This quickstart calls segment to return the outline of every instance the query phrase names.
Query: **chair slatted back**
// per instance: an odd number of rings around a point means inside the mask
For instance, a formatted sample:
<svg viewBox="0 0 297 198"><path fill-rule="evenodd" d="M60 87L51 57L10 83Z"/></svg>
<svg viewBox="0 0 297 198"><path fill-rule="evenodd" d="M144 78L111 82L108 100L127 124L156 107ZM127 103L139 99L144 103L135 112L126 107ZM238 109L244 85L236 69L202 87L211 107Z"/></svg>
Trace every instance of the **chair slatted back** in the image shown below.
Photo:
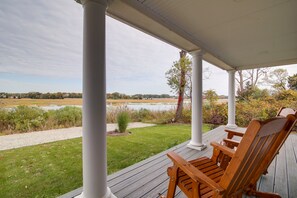
<svg viewBox="0 0 297 198"><path fill-rule="evenodd" d="M268 154L265 159L261 163L261 167L266 167L265 169L267 170L269 166L275 157L278 153L282 146L283 145L290 134L290 133L295 126L297 121L296 118L297 114L296 113L296 111L294 115L291 114L286 116L288 120L288 123L285 128L283 132L279 135L277 140L276 141L276 142L270 150ZM260 172L260 170L258 170L256 174L258 178L254 177L252 181L250 182L256 183L259 178L262 174L264 172Z"/></svg>
<svg viewBox="0 0 297 198"><path fill-rule="evenodd" d="M280 148L280 145L286 137L288 129L296 119L295 116L290 115L287 117L281 117L273 118L263 122L257 120L253 120L249 125L246 132L241 141L236 151L234 156L231 161L220 181L221 186L226 189L226 196L232 195L242 191L244 189L248 188L253 181L257 181L273 157L276 150Z"/></svg>
<svg viewBox="0 0 297 198"><path fill-rule="evenodd" d="M285 117L290 114L297 115L297 110L295 110L291 108L285 107L283 107L278 111L277 116L284 116Z"/></svg>

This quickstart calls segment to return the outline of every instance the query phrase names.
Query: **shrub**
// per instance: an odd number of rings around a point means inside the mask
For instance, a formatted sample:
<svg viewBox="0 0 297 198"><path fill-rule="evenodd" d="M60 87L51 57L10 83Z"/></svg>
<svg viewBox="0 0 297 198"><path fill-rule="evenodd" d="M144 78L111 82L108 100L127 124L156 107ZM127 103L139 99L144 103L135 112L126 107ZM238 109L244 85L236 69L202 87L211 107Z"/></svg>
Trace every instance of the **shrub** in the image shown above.
<svg viewBox="0 0 297 198"><path fill-rule="evenodd" d="M151 122L161 124L171 123L175 115L175 110L169 110L167 111L151 111L151 119L149 120L144 120L144 122Z"/></svg>
<svg viewBox="0 0 297 198"><path fill-rule="evenodd" d="M277 92L274 96L276 99L277 100L296 100L297 96L297 91L291 90L285 90Z"/></svg>
<svg viewBox="0 0 297 198"><path fill-rule="evenodd" d="M127 106L123 105L119 106L112 106L108 108L107 109L106 119L107 123L117 123L117 117L119 113L124 111L128 113L130 117L133 112L133 111L128 109Z"/></svg>
<svg viewBox="0 0 297 198"><path fill-rule="evenodd" d="M46 120L45 117L46 112L43 110L39 108L35 107L22 106L18 106L11 111L11 115L9 118L11 121L11 129L17 131L21 132L32 131L43 128L43 124L44 125Z"/></svg>
<svg viewBox="0 0 297 198"><path fill-rule="evenodd" d="M144 122L146 120L151 120L152 118L152 112L146 109L142 108L139 110L133 111L132 115L132 119L139 122Z"/></svg>
<svg viewBox="0 0 297 198"><path fill-rule="evenodd" d="M131 120L135 122L151 122L160 124L169 123L170 123L174 116L175 111L174 110L162 111L152 111L145 109L141 108L140 110L131 110L130 112Z"/></svg>
<svg viewBox="0 0 297 198"><path fill-rule="evenodd" d="M27 132L31 131L51 129L56 128L77 126L81 126L82 122L82 112L81 108L75 107L70 107L70 106L57 110L45 111L37 107L19 106L10 110L2 109L0 111L0 132L7 134L19 132Z"/></svg>
<svg viewBox="0 0 297 198"><path fill-rule="evenodd" d="M128 126L129 120L129 115L127 111L123 111L119 113L117 117L118 126L119 132L123 133L124 132L125 132Z"/></svg>
<svg viewBox="0 0 297 198"><path fill-rule="evenodd" d="M206 123L218 125L226 124L227 123L228 113L228 108L226 103L216 103L211 105L209 104L203 105L202 109L203 113L203 122Z"/></svg>
<svg viewBox="0 0 297 198"><path fill-rule="evenodd" d="M66 106L66 107L57 110L51 111L49 111L49 120L51 120L51 125L56 125L56 127L64 127L81 126L82 124L82 112L81 108L77 107Z"/></svg>
<svg viewBox="0 0 297 198"><path fill-rule="evenodd" d="M297 102L292 100L276 100L273 98L271 98L267 100L251 100L248 102L238 102L236 105L236 124L243 127L247 126L251 120L255 118L264 120L270 118L275 117L277 112L280 108L281 107L290 107L296 109L297 107Z"/></svg>
<svg viewBox="0 0 297 198"><path fill-rule="evenodd" d="M190 106L186 107L183 109L182 118L181 116L181 121L184 123L189 123L189 124L191 123L192 111Z"/></svg>
<svg viewBox="0 0 297 198"><path fill-rule="evenodd" d="M10 114L8 110L2 109L0 109L0 132L4 132L5 131L10 130L11 127L12 129L12 121L10 117L11 114Z"/></svg>
<svg viewBox="0 0 297 198"><path fill-rule="evenodd" d="M19 106L10 110L8 109L0 109L0 132L5 134L38 130L42 130L66 127L81 126L82 122L82 112L81 108L69 106L58 110L45 111L39 108L35 107ZM290 90L286 91L279 92L271 96L266 96L263 94L259 99L251 98L248 101L246 100L236 102L236 124L239 126L246 127L253 118L267 119L275 116L280 107L290 107L297 110L297 92ZM175 116L175 109L164 111L152 111L145 109L135 110L131 110L124 106L111 106L107 112L107 123L118 123L121 133L125 131L129 122L150 122L159 124L170 123ZM207 103L202 106L203 114L203 122L216 125L227 124L228 112L228 108L226 103ZM185 105L182 118L179 122L186 123L191 123L191 110L190 106Z"/></svg>

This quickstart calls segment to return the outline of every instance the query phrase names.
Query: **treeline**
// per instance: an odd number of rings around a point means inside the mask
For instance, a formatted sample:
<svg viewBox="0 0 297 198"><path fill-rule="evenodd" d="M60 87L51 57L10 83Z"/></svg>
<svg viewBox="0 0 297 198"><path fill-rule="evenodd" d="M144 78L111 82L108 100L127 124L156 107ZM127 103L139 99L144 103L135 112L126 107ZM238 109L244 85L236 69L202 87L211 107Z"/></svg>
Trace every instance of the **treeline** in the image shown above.
<svg viewBox="0 0 297 198"><path fill-rule="evenodd" d="M64 92L50 93L31 92L25 93L10 93L0 92L0 98L10 98L19 99L23 98L40 99L55 99L74 98L82 98L82 93L68 93ZM112 93L107 93L107 99L143 99L162 98L172 98L175 96L171 96L168 94L143 94L127 95L122 93L116 92Z"/></svg>
<svg viewBox="0 0 297 198"><path fill-rule="evenodd" d="M7 93L3 92L1 93L0 94L0 98L12 98L19 99L23 98L40 99L56 99L73 98L82 98L82 93L68 93L64 92L50 93L31 92L25 93Z"/></svg>
<svg viewBox="0 0 297 198"><path fill-rule="evenodd" d="M174 96L170 96L169 94L142 94L128 95L117 92L113 92L115 93L107 93L107 99L144 99L161 98L174 98Z"/></svg>
<svg viewBox="0 0 297 198"><path fill-rule="evenodd" d="M46 111L36 107L20 106L9 109L0 108L0 134L9 134L52 129L68 127L81 126L82 122L82 109L77 107L67 107L57 110L52 110ZM251 96L244 100L238 100L236 103L236 124L241 127L246 127L252 119L256 118L264 120L275 116L280 107L290 107L297 110L297 91L291 90L286 90L273 95L265 96L261 99L257 97ZM107 123L116 123L118 114L124 111L128 114L131 122L142 122L162 124L172 123L176 111L173 109L165 111L151 111L146 109L132 110L124 106L117 106L116 108L108 109L106 117ZM224 103L218 102L218 97L214 91L209 90L204 93L207 100L203 105L202 109L203 113L203 123L218 125L227 124L228 120L228 104ZM183 110L181 119L178 121L181 123L191 123L192 115L190 106L186 106Z"/></svg>

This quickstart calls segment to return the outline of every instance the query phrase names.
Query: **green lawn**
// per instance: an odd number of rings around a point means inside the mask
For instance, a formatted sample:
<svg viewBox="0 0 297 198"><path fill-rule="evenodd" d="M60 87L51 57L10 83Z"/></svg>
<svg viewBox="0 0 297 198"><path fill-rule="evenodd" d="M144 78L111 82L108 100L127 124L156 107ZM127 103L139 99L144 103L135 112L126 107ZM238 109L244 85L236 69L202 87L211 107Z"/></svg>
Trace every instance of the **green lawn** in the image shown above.
<svg viewBox="0 0 297 198"><path fill-rule="evenodd" d="M0 197L11 197L15 198L20 197L55 197L82 186L82 156L81 151L82 143L81 138L28 147L0 152L0 185L1 183ZM110 174L133 164L183 142L190 138L190 125L159 125L159 126L135 129L131 129L132 134L128 136L107 137L107 143L108 173ZM205 125L203 131L208 131L209 127Z"/></svg>

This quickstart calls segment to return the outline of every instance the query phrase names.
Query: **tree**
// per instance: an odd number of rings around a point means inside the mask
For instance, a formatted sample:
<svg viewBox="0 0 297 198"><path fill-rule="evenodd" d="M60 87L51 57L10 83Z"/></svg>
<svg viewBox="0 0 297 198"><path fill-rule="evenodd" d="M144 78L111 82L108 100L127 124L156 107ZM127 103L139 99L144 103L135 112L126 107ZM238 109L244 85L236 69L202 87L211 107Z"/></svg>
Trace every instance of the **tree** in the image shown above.
<svg viewBox="0 0 297 198"><path fill-rule="evenodd" d="M257 86L258 83L261 83L266 74L267 74L268 70L267 68L259 68L257 69L243 70L239 70L236 72L236 76L235 79L237 82L239 86L238 87L237 94L240 95L241 95L242 92L246 91L246 85L250 85L249 89Z"/></svg>
<svg viewBox="0 0 297 198"><path fill-rule="evenodd" d="M294 76L289 76L288 79L288 85L289 89L293 90L297 90L297 74L292 75Z"/></svg>
<svg viewBox="0 0 297 198"><path fill-rule="evenodd" d="M249 82L248 80L245 86L245 89L241 92L240 93L237 97L239 101L250 101L252 99L261 99L268 98L270 95L268 90L267 89L263 89L263 90L258 88L257 86L253 86L249 84Z"/></svg>
<svg viewBox="0 0 297 198"><path fill-rule="evenodd" d="M179 61L175 61L171 67L165 74L165 75L167 79L167 83L170 87L171 88L173 93L177 93L178 95L178 101L176 115L174 120L175 122L179 121L182 116L183 105L183 101L185 96L189 97L191 100L192 96L192 79L191 81L192 73L192 62L188 56L186 51L182 50L181 52L180 50L180 57ZM203 70L203 79L207 79L211 76L211 72L208 67Z"/></svg>
<svg viewBox="0 0 297 198"><path fill-rule="evenodd" d="M191 60L186 56L187 52L181 49L180 53L180 57L179 61L175 61L171 68L166 72L167 83L171 88L174 92L178 94L178 99L177 108L174 121L177 122L181 119L182 115L184 96L186 91L187 91L191 92L191 88L190 90L186 90L187 87L191 87L191 79L190 81L192 67L191 69Z"/></svg>
<svg viewBox="0 0 297 198"><path fill-rule="evenodd" d="M204 92L204 96L206 100L207 99L211 107L212 106L217 102L217 101L219 98L217 94L214 90L208 90Z"/></svg>
<svg viewBox="0 0 297 198"><path fill-rule="evenodd" d="M267 74L265 78L266 84L272 85L273 88L277 90L275 91L282 91L286 90L286 86L288 79L288 73L286 69L276 69L271 72Z"/></svg>
<svg viewBox="0 0 297 198"><path fill-rule="evenodd" d="M254 88L253 87L248 80L245 85L243 90L241 91L238 90L237 92L237 96L238 100L243 101L249 101L251 98L253 91Z"/></svg>

